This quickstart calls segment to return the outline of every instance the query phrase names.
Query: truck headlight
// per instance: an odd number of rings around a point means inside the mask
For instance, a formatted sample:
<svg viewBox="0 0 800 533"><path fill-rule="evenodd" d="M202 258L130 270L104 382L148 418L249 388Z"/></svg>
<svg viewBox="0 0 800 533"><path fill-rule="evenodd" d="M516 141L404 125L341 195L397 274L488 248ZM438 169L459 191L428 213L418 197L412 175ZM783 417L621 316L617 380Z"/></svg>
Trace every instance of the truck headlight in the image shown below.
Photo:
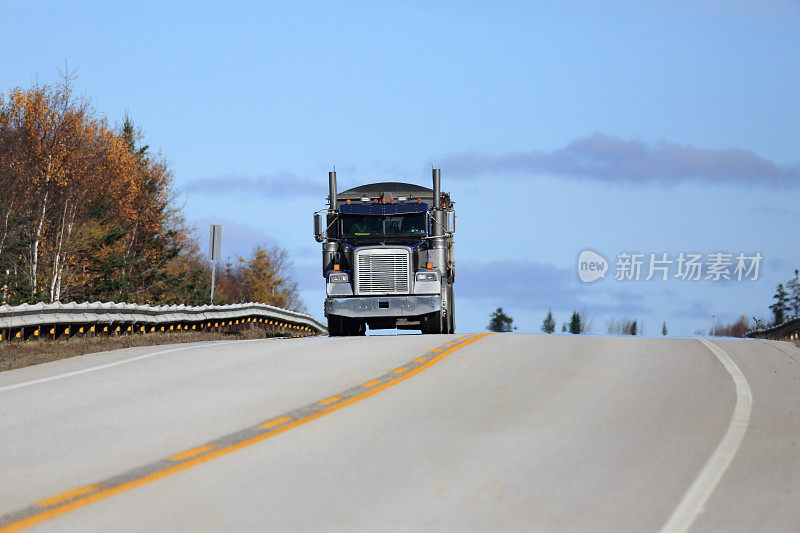
<svg viewBox="0 0 800 533"><path fill-rule="evenodd" d="M349 275L346 273L334 273L329 276L328 281L330 283L349 283Z"/></svg>
<svg viewBox="0 0 800 533"><path fill-rule="evenodd" d="M437 276L435 272L417 272L416 275L416 281L435 281L437 280Z"/></svg>

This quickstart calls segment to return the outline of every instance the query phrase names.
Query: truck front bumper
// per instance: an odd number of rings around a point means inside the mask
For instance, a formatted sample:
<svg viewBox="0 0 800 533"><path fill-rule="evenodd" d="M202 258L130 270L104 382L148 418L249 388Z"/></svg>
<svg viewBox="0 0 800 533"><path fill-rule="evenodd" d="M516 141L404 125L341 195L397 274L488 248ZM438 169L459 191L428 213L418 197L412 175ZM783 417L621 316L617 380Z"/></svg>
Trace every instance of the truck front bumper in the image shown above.
<svg viewBox="0 0 800 533"><path fill-rule="evenodd" d="M423 315L441 310L441 297L437 295L417 295L415 296L349 297L325 299L325 312L326 316L334 315L352 318L409 317Z"/></svg>

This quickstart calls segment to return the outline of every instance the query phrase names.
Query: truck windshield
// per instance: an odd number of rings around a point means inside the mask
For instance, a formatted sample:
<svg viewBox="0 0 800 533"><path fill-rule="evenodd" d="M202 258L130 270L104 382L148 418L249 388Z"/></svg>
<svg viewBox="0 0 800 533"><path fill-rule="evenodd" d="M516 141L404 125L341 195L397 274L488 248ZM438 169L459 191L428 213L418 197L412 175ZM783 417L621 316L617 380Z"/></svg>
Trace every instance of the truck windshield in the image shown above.
<svg viewBox="0 0 800 533"><path fill-rule="evenodd" d="M390 235L424 235L426 231L426 213L415 213L413 214L380 216L372 215L356 215L350 214L342 215L342 236L367 236Z"/></svg>

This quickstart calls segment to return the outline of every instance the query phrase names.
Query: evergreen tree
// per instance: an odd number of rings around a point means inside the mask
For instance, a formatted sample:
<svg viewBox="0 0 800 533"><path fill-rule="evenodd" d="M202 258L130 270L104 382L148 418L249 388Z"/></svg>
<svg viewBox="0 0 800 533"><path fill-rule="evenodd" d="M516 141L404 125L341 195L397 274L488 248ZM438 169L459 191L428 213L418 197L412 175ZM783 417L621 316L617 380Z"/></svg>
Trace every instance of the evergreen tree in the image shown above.
<svg viewBox="0 0 800 533"><path fill-rule="evenodd" d="M787 288L789 289L790 293L788 297L788 306L790 309L794 318L800 317L800 279L797 278L800 273L799 269L794 269L795 276L787 284Z"/></svg>
<svg viewBox="0 0 800 533"><path fill-rule="evenodd" d="M562 326L562 333L566 333L568 328L566 323L563 323Z"/></svg>
<svg viewBox="0 0 800 533"><path fill-rule="evenodd" d="M513 324L513 319L509 316L505 314L501 307L498 307L492 314L490 318L490 322L487 328L489 331L498 332L509 332L517 328Z"/></svg>
<svg viewBox="0 0 800 533"><path fill-rule="evenodd" d="M668 334L667 326L665 320L662 325L662 335L665 336Z"/></svg>
<svg viewBox="0 0 800 533"><path fill-rule="evenodd" d="M547 315L543 321L541 328L542 331L549 334L554 333L556 325L551 310L548 310Z"/></svg>
<svg viewBox="0 0 800 533"><path fill-rule="evenodd" d="M769 307L773 313L773 322L775 326L784 322L786 317L786 313L789 309L788 304L788 294L784 288L783 284L779 282L776 292L773 296L775 303Z"/></svg>
<svg viewBox="0 0 800 533"><path fill-rule="evenodd" d="M571 318L569 325L569 332L572 334L580 334L582 329L581 322L581 318L580 314L576 311L574 311Z"/></svg>
<svg viewBox="0 0 800 533"><path fill-rule="evenodd" d="M631 325L630 331L631 333L630 334L634 336L637 335L638 327L637 322L638 321L634 320Z"/></svg>

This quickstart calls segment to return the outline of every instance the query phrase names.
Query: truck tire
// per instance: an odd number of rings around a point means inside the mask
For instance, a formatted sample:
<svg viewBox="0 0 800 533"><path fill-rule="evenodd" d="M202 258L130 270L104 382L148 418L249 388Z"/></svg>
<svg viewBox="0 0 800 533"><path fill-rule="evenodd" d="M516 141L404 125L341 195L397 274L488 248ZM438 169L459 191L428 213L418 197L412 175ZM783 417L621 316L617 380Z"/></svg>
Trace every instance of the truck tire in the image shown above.
<svg viewBox="0 0 800 533"><path fill-rule="evenodd" d="M330 337L349 336L364 336L366 333L366 326L365 322L355 319L333 315L328 317L328 329Z"/></svg>
<svg viewBox="0 0 800 533"><path fill-rule="evenodd" d="M422 322L422 326L421 329L423 334L440 334L446 331L444 321L444 313L438 311L427 315L426 315Z"/></svg>
<svg viewBox="0 0 800 533"><path fill-rule="evenodd" d="M337 337L347 335L346 331L343 317L332 315L328 317L328 331L330 337Z"/></svg>
<svg viewBox="0 0 800 533"><path fill-rule="evenodd" d="M346 321L349 322L347 329L348 329L348 334L352 336L365 336L366 332L366 326L365 322L357 320L350 319Z"/></svg>

